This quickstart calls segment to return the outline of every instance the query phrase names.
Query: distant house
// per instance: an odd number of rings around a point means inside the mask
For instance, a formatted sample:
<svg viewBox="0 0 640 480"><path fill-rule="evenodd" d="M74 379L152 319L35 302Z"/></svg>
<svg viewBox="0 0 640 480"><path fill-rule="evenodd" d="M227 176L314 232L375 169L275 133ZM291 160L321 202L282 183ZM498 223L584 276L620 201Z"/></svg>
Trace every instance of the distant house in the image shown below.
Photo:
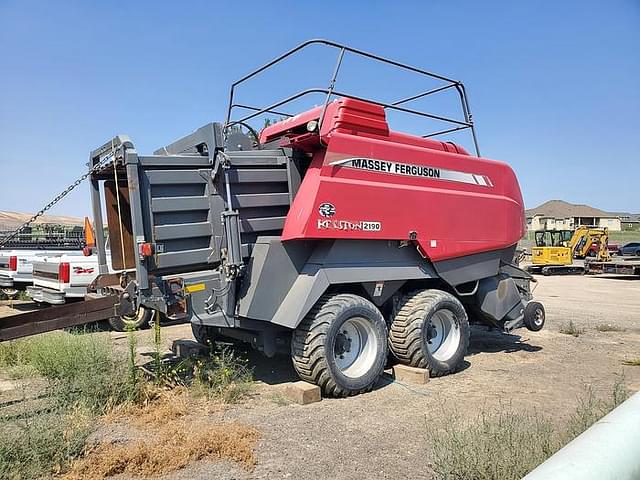
<svg viewBox="0 0 640 480"><path fill-rule="evenodd" d="M601 227L607 227L612 231L618 231L622 230L622 224L620 216L615 213L606 212L602 210L586 205L578 204L573 204L560 200L552 200L544 203L537 207L525 211L527 222L527 226L529 230L572 230L581 225L591 225Z"/></svg>
<svg viewBox="0 0 640 480"><path fill-rule="evenodd" d="M626 212L617 213L621 221L623 231L624 230L640 230L640 214L633 214Z"/></svg>

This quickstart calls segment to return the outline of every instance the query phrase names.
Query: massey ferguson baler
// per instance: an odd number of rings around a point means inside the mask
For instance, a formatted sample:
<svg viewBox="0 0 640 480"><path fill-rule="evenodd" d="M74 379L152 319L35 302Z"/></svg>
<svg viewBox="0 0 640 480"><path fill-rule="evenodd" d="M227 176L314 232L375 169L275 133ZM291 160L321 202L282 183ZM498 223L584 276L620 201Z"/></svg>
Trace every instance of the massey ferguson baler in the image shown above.
<svg viewBox="0 0 640 480"><path fill-rule="evenodd" d="M430 137L468 128L476 139L464 89L460 82L331 42L314 40L304 43L233 84L226 123L211 123L149 155L140 155L127 137L118 136L90 154L94 224L102 225L105 210L109 229L113 267L125 273L108 275L102 228L95 229L101 274L94 286L99 295L118 295L117 314L126 316L145 306L172 318L189 319L198 342L232 339L248 342L268 355L289 352L300 378L318 384L326 395L344 396L370 390L383 371L389 352L401 363L428 369L433 377L454 372L461 366L469 341L469 323L483 323L507 332L523 326L538 331L544 324L544 306L532 300L529 275L514 264L515 247L525 230L522 196L514 172L507 164L470 155L463 147ZM265 108L234 103L235 87L308 46L320 44L338 50L338 60L328 88L305 90ZM363 56L443 83L440 87L391 103L369 100L336 91L336 80L345 55ZM456 120L405 107L410 102L448 89L459 92L464 120ZM452 128L423 137L393 131L386 120L389 110L452 124ZM309 94L322 94L324 104L294 116L280 111L283 105ZM263 115L288 117L257 132L246 123ZM250 111L244 118L234 119L236 110Z"/></svg>

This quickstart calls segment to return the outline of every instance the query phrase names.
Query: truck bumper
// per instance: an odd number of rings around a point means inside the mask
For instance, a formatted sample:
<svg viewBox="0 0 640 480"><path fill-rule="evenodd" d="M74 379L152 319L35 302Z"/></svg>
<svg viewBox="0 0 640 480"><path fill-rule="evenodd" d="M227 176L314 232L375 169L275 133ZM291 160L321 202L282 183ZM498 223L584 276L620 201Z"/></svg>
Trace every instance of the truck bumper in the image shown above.
<svg viewBox="0 0 640 480"><path fill-rule="evenodd" d="M32 279L31 275L14 275L0 274L0 288L23 288L32 283Z"/></svg>
<svg viewBox="0 0 640 480"><path fill-rule="evenodd" d="M64 304L66 300L64 292L57 291L40 287L33 286L29 286L27 289L27 293L30 298L39 303L46 303L54 305L59 305Z"/></svg>

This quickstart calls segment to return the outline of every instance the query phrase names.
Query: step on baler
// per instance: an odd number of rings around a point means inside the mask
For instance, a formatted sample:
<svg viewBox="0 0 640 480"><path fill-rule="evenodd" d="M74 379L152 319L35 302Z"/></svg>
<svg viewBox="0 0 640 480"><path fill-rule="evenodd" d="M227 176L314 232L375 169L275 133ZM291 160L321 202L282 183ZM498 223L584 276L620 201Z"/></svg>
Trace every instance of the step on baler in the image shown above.
<svg viewBox="0 0 640 480"><path fill-rule="evenodd" d="M514 252L525 227L522 196L514 172L506 163L480 158L464 87L458 81L328 41L309 40L241 79L232 86L226 122L211 123L149 155L141 155L126 136L115 137L90 154L94 225L102 225L105 211L114 268L123 272L108 275L102 228L96 228L96 247L101 274L94 285L94 295L117 296L116 314L127 315L142 307L155 309L171 319L189 319L198 342L245 341L269 357L281 352L290 355L300 378L319 385L327 396L346 396L370 390L381 376L389 353L404 364L429 369L431 376L447 375L460 369L468 346L471 322L483 323L506 332L525 326L536 331L544 325L544 307L531 299L531 276L514 265ZM266 107L235 103L236 88L265 70L314 44L337 50L338 60L328 87L304 90ZM440 82L440 86L390 104L337 91L336 81L345 56L358 56ZM447 90L458 92L464 119L457 120L406 107L409 102ZM422 137L391 130L386 119L389 111L449 124L449 128ZM434 136L465 129L471 132L476 155L451 142L435 140ZM324 103L294 116L282 110L286 104L319 93ZM264 116L287 117L257 132L249 123Z"/></svg>

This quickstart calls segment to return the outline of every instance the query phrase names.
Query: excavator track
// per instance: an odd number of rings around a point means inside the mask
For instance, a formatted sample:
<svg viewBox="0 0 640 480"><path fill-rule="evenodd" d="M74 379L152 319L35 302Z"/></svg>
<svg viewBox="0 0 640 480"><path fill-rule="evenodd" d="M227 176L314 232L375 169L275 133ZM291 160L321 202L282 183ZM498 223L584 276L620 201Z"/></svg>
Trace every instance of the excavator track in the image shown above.
<svg viewBox="0 0 640 480"><path fill-rule="evenodd" d="M526 268L526 272L533 274L541 274L546 276L565 275L581 275L585 274L585 267L580 265L573 265L531 265Z"/></svg>
<svg viewBox="0 0 640 480"><path fill-rule="evenodd" d="M68 327L76 326L106 319L114 316L114 306L119 298L115 296L89 296L83 301L60 306L56 306L21 314L14 315L0 319L0 342L6 341Z"/></svg>

